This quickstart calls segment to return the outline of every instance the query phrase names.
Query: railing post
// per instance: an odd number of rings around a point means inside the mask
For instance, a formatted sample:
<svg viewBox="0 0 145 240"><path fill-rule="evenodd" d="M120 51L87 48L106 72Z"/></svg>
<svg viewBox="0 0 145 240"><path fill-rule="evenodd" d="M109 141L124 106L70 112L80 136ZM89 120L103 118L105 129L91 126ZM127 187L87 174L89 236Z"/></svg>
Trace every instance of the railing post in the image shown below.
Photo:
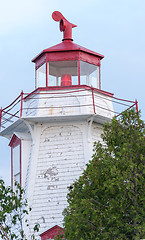
<svg viewBox="0 0 145 240"><path fill-rule="evenodd" d="M96 114L95 107L94 92L93 88L92 87L92 94L93 106L94 114Z"/></svg>
<svg viewBox="0 0 145 240"><path fill-rule="evenodd" d="M139 118L138 103L137 98L135 101L136 109L137 117Z"/></svg>
<svg viewBox="0 0 145 240"><path fill-rule="evenodd" d="M1 128L2 116L2 108L1 106L0 113L0 130L1 132Z"/></svg>
<svg viewBox="0 0 145 240"><path fill-rule="evenodd" d="M78 62L78 85L80 85L80 59Z"/></svg>
<svg viewBox="0 0 145 240"><path fill-rule="evenodd" d="M101 91L101 65L100 63L99 70L99 88Z"/></svg>
<svg viewBox="0 0 145 240"><path fill-rule="evenodd" d="M20 113L20 117L22 117L23 105L23 89L21 92L21 106Z"/></svg>

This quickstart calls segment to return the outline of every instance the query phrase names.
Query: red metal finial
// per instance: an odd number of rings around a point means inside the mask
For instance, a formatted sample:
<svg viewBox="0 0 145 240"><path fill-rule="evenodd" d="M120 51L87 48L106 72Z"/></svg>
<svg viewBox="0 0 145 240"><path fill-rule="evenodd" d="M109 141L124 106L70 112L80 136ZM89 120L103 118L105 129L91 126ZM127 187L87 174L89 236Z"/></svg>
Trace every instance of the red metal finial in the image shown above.
<svg viewBox="0 0 145 240"><path fill-rule="evenodd" d="M64 17L59 11L54 11L52 14L52 16L53 20L54 20L60 23L60 29L61 33L63 30L63 41L68 40L69 40L73 41L72 36L72 28L76 27L78 26L71 23L66 19Z"/></svg>

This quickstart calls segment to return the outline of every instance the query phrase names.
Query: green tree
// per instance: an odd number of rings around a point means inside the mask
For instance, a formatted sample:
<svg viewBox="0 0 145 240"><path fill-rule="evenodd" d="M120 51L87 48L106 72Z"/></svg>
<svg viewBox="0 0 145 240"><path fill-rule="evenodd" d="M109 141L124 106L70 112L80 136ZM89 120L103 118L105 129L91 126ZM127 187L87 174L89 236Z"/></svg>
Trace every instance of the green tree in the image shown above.
<svg viewBox="0 0 145 240"><path fill-rule="evenodd" d="M24 223L27 228L29 225L27 218L28 215L32 208L28 208L28 204L26 199L24 197L24 190L16 181L15 186L16 190L14 192L13 190L10 186L6 187L4 182L1 178L0 181L0 236L4 239L15 240L13 239L26 240L26 238L24 230ZM31 239L36 239L35 236L35 232L39 232L39 224L34 225L34 232L31 237Z"/></svg>
<svg viewBox="0 0 145 240"><path fill-rule="evenodd" d="M64 212L64 222L65 238L68 240L90 240L105 239L103 240L118 239L122 240L131 239L145 239L145 129L144 122L139 117L133 109L122 113L120 119L114 118L111 123L106 123L104 127L104 132L102 136L103 141L103 145L99 142L94 144L94 153L91 161L90 161L82 175L73 185L69 187L69 192L67 197L68 205ZM58 237L55 239L62 239L62 237Z"/></svg>

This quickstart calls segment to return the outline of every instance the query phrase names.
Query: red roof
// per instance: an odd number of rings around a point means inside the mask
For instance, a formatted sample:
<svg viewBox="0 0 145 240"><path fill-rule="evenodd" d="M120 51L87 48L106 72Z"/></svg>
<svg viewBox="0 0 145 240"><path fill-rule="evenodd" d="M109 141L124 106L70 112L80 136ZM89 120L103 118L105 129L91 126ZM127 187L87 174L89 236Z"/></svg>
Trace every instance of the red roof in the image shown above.
<svg viewBox="0 0 145 240"><path fill-rule="evenodd" d="M58 52L73 51L80 51L88 53L92 55L94 55L100 58L100 59L104 58L104 56L100 54L90 50L79 45L72 42L73 41L68 40L68 41L66 40L64 41L62 41L62 43L56 45L49 48L45 49L32 60L32 62L35 62L37 59L38 58L44 54L47 53L54 52Z"/></svg>
<svg viewBox="0 0 145 240"><path fill-rule="evenodd" d="M40 234L41 240L53 239L58 233L64 234L63 233L63 228L62 228L57 225L55 225L55 226L51 228L44 232L45 233Z"/></svg>

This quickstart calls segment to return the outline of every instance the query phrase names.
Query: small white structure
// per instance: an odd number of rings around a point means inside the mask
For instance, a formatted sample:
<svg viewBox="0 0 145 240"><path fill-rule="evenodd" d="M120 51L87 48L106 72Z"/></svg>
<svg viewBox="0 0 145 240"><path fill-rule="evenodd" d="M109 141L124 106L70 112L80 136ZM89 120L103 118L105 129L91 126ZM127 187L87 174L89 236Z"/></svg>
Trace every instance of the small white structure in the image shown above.
<svg viewBox="0 0 145 240"><path fill-rule="evenodd" d="M25 97L21 98L21 117L16 121L2 131L0 135L10 139L10 144L12 151L11 170L12 187L15 178L25 189L29 204L33 207L30 216L30 227L28 235L30 234L35 223L40 223L41 240L52 239L58 230L56 225L62 227L62 222L63 218L62 213L67 204L66 198L67 192L67 187L73 183L82 173L86 164L91 158L94 141L98 141L102 132L102 126L106 121L110 121L114 114L112 103L112 98L113 94L101 90L100 71L101 60L103 56L73 43L71 37L64 31L64 38L62 43L50 48L44 50L34 59L36 72L36 89ZM63 25L64 17L57 12L53 15L54 21L56 14L60 17L60 25Z"/></svg>

